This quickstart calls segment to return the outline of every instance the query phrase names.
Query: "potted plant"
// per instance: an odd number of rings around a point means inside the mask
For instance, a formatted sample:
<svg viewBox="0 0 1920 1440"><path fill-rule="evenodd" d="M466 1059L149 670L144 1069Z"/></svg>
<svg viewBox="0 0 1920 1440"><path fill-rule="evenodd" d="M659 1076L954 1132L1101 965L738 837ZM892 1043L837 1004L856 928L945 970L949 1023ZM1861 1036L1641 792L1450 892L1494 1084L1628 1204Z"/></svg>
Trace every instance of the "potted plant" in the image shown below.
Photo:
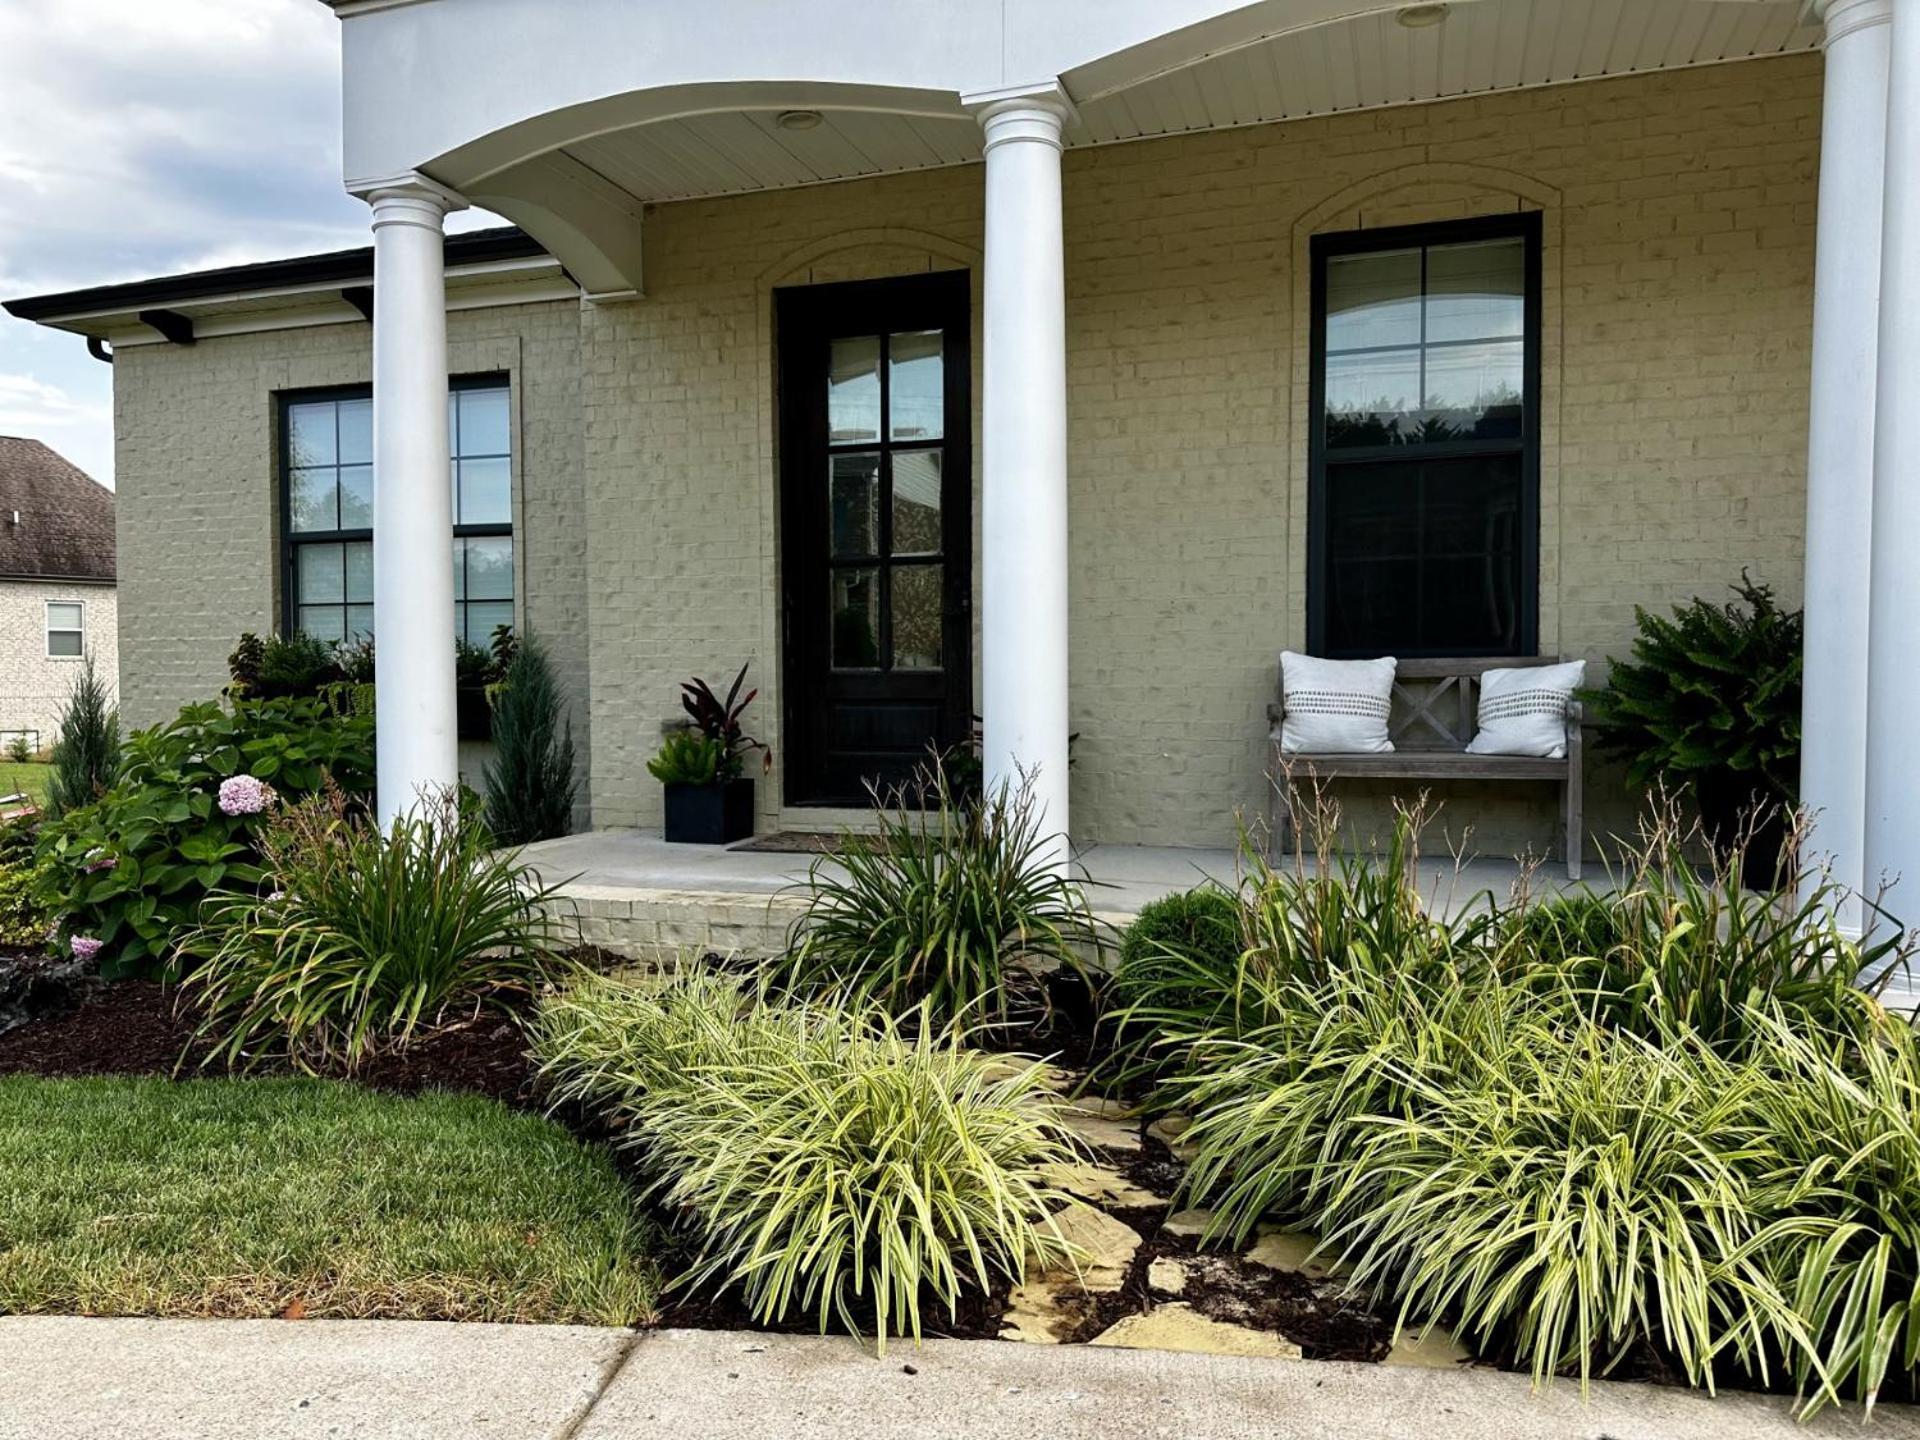
<svg viewBox="0 0 1920 1440"><path fill-rule="evenodd" d="M754 821L753 781L744 775L747 752L760 750L764 768L771 768L771 753L765 745L744 733L740 717L756 696L757 689L741 694L748 668L744 664L723 701L703 679L695 678L682 685L682 705L689 718L686 726L668 733L648 769L665 787L665 840L678 843L722 844L752 835Z"/></svg>
<svg viewBox="0 0 1920 1440"><path fill-rule="evenodd" d="M1639 632L1631 660L1611 659L1608 688L1583 696L1597 714L1601 747L1626 760L1630 782L1641 786L1659 781L1691 793L1708 840L1723 856L1744 843L1745 881L1749 886L1770 887L1782 862L1798 796L1803 623L1801 612L1781 609L1768 586L1752 582L1743 572L1735 601L1717 605L1701 598L1663 618L1636 607Z"/></svg>

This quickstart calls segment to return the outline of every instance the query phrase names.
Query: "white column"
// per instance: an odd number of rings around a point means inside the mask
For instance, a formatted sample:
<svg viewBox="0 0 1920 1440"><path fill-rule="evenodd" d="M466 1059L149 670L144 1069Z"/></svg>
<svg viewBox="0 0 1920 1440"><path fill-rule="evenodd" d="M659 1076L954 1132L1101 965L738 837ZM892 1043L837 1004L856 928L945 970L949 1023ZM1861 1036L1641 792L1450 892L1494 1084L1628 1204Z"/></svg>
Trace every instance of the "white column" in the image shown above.
<svg viewBox="0 0 1920 1440"><path fill-rule="evenodd" d="M1807 854L1829 860L1834 880L1856 893L1864 887L1868 639L1876 362L1891 0L1820 0L1819 13L1824 22L1825 75L1818 204L1804 589L1806 626L1801 803L1814 817ZM1860 908L1856 900L1844 906L1843 923L1858 925Z"/></svg>
<svg viewBox="0 0 1920 1440"><path fill-rule="evenodd" d="M986 137L982 558L984 765L989 787L1031 775L1038 817L1056 865L1068 858L1069 799L1067 442L1061 152L1065 107L1057 91L989 99L978 111Z"/></svg>
<svg viewBox="0 0 1920 1440"><path fill-rule="evenodd" d="M1920 0L1893 0L1888 95L1872 524L1865 840L1866 882L1872 888L1883 878L1897 881L1888 908L1909 925L1920 921L1920 447L1920 267Z"/></svg>
<svg viewBox="0 0 1920 1440"><path fill-rule="evenodd" d="M369 190L375 253L373 341L374 570L378 813L383 824L413 808L418 800L444 794L458 783L447 359L443 239L444 216L462 202L437 187L416 178Z"/></svg>

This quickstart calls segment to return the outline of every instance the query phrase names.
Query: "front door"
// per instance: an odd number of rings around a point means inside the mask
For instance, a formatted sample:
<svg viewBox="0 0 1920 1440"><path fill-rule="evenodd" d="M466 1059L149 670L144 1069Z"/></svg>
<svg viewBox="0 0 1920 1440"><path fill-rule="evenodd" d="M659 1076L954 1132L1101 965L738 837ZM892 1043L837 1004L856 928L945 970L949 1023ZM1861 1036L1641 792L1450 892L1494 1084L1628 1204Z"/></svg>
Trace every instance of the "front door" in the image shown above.
<svg viewBox="0 0 1920 1440"><path fill-rule="evenodd" d="M936 748L944 750L968 739L971 713L971 512L969 279L965 271L897 279L791 288L775 292L780 379L786 801L797 806L865 804L868 787L899 785Z"/></svg>

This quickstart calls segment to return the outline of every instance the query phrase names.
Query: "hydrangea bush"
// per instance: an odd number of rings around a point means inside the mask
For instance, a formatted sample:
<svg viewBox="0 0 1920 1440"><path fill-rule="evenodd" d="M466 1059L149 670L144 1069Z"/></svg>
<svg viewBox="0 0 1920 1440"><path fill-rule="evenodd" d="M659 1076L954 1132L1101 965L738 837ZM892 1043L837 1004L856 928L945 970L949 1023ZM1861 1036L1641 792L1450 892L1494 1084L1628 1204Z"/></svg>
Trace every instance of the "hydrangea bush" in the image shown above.
<svg viewBox="0 0 1920 1440"><path fill-rule="evenodd" d="M309 697L237 700L230 711L213 702L186 707L174 721L129 736L121 779L98 800L43 828L38 849L40 897L77 956L84 941L98 947L103 975L113 976L156 971L167 965L176 939L198 921L201 902L210 890L258 884L262 878L257 833L280 799L292 800L321 790L329 778L346 794L371 793L374 773L373 720Z"/></svg>

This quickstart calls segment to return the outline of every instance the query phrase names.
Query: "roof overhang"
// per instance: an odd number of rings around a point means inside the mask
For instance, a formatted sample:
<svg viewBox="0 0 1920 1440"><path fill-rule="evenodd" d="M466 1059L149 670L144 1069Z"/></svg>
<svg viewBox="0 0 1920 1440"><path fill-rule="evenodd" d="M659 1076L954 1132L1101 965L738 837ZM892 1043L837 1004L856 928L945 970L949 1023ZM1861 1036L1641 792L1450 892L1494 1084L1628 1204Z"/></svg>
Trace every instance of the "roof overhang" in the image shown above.
<svg viewBox="0 0 1920 1440"><path fill-rule="evenodd" d="M370 317L374 251L366 247L6 301L3 308L16 317L124 346L192 342L225 334L341 323L365 323ZM510 226L450 235L445 241L447 305L452 310L578 297L580 289L561 264L534 237Z"/></svg>

